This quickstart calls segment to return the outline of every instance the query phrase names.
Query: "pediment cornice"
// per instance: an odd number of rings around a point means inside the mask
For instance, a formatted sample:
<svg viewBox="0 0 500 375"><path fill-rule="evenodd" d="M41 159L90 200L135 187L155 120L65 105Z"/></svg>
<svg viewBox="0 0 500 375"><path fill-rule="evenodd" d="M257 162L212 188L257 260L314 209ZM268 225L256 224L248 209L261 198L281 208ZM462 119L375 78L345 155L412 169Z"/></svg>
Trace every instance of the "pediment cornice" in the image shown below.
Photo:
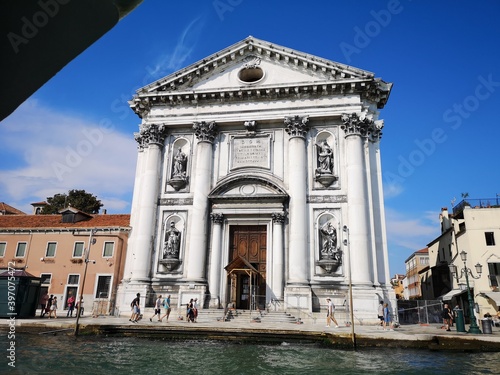
<svg viewBox="0 0 500 375"><path fill-rule="evenodd" d="M321 95L338 95L358 93L365 99L377 103L377 108L383 108L389 96L392 85L374 77L373 73L304 53L257 39L251 36L225 49L176 72L139 89L130 104L131 108L141 117L147 113L153 105L195 105L201 102L238 101L259 98L265 99L288 98ZM289 70L303 73L315 78L304 82L293 82L266 84L242 84L237 87L198 88L194 87L201 82L224 72L237 64L246 64L253 59L261 60L280 65Z"/></svg>

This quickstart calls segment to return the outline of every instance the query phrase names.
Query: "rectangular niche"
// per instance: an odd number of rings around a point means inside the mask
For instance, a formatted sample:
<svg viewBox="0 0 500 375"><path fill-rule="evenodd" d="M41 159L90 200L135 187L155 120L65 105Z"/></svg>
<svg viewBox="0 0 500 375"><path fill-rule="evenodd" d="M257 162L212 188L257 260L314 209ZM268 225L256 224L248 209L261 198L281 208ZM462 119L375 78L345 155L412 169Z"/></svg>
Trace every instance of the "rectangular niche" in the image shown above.
<svg viewBox="0 0 500 375"><path fill-rule="evenodd" d="M245 136L232 136L231 141L230 170L234 170L238 169L251 167L256 168L263 168L270 169L271 163L271 138L270 134L261 134L263 135Z"/></svg>

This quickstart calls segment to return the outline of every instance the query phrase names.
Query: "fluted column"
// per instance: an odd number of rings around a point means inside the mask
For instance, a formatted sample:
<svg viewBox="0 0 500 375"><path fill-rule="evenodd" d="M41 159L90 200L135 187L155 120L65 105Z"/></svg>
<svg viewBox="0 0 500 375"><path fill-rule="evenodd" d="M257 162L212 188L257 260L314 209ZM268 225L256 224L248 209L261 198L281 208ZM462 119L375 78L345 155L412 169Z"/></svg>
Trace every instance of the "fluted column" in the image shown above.
<svg viewBox="0 0 500 375"><path fill-rule="evenodd" d="M211 298L211 306L216 307L220 307L220 299L221 261L221 245L222 233L223 215L220 213L212 213L210 216L212 220L212 239L211 250L209 287Z"/></svg>
<svg viewBox="0 0 500 375"><path fill-rule="evenodd" d="M285 118L285 131L290 135L288 156L289 162L288 168L289 174L289 193L290 197L289 210L290 219L289 232L289 268L288 283L291 284L303 285L308 283L308 255L307 230L308 226L307 221L306 191L307 185L307 160L305 139L308 129L308 117L293 116Z"/></svg>
<svg viewBox="0 0 500 375"><path fill-rule="evenodd" d="M191 219L189 243L189 247L187 255L187 280L201 282L205 282L205 270L207 246L208 210L208 196L211 186L211 180L213 161L213 155L212 146L217 132L215 122L203 122L194 122L193 129L198 141L196 152L196 163L194 176L193 207Z"/></svg>
<svg viewBox="0 0 500 375"><path fill-rule="evenodd" d="M283 299L284 275L285 270L284 263L283 233L283 226L286 216L282 211L277 213L272 213L273 227L272 268L272 291L275 299L281 300Z"/></svg>
<svg viewBox="0 0 500 375"><path fill-rule="evenodd" d="M140 193L137 206L134 210L134 217L130 221L135 224L132 229L131 244L128 251L132 253L129 259L132 263L130 269L131 281L149 281L150 277L151 260L153 248L153 238L156 225L160 174L161 154L167 132L166 126L162 124L143 124L140 129L139 133L135 134L135 139L143 150L140 157L141 161Z"/></svg>
<svg viewBox="0 0 500 375"><path fill-rule="evenodd" d="M344 125L342 127L345 133L346 153L347 189L348 203L348 223L350 238L350 245L349 250L351 253L350 259L352 271L352 281L353 285L372 285L373 281L372 256L370 242L370 230L367 193L366 169L364 149L364 141L373 125L373 121L365 117L361 117L356 114L343 114L341 118Z"/></svg>

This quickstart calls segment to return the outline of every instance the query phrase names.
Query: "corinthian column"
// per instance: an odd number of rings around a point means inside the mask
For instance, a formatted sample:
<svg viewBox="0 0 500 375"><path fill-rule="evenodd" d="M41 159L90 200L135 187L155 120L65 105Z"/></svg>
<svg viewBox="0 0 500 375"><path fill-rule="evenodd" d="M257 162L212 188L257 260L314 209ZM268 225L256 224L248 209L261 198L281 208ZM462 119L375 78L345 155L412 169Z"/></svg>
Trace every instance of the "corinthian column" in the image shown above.
<svg viewBox="0 0 500 375"><path fill-rule="evenodd" d="M272 291L276 299L281 300L283 299L283 283L285 270L284 265L283 230L283 226L286 216L282 211L277 213L272 213L273 227L272 267Z"/></svg>
<svg viewBox="0 0 500 375"><path fill-rule="evenodd" d="M211 181L213 158L212 146L217 132L215 122L203 122L194 122L193 129L198 141L196 152L196 163L194 177L193 208L192 213L190 230L189 245L187 256L187 280L205 282L205 268L207 247L208 209L208 196L211 186Z"/></svg>
<svg viewBox="0 0 500 375"><path fill-rule="evenodd" d="M366 166L365 162L364 143L366 136L370 134L373 124L373 120L362 118L355 114L343 114L341 118L344 125L342 127L345 133L346 147L347 196L348 198L348 221L350 246L349 246L352 275L352 283L355 285L372 285L373 281L372 256L370 242L371 235L369 217L369 207L367 194Z"/></svg>
<svg viewBox="0 0 500 375"><path fill-rule="evenodd" d="M218 308L220 305L220 291L221 269L221 245L222 233L223 215L220 213L211 213L211 218L213 223L212 230L211 259L210 258L209 287L211 298L210 303L211 307Z"/></svg>
<svg viewBox="0 0 500 375"><path fill-rule="evenodd" d="M307 179L306 148L305 139L308 129L308 117L303 117L296 116L285 118L285 131L290 135L288 156L289 162L288 168L289 178L289 193L290 197L289 210L290 219L289 230L289 267L288 284L304 285L308 283L308 261L307 224L306 191Z"/></svg>
<svg viewBox="0 0 500 375"><path fill-rule="evenodd" d="M139 185L140 196L136 196L138 203L133 212L134 216L131 221L134 225L131 238L131 246L129 246L127 263L129 263L130 278L132 282L148 282L150 277L151 260L153 247L154 228L156 227L157 205L159 191L160 169L161 153L166 135L166 126L162 124L143 124L140 129L140 132L135 134L135 138L142 150L140 160L141 174L136 186Z"/></svg>

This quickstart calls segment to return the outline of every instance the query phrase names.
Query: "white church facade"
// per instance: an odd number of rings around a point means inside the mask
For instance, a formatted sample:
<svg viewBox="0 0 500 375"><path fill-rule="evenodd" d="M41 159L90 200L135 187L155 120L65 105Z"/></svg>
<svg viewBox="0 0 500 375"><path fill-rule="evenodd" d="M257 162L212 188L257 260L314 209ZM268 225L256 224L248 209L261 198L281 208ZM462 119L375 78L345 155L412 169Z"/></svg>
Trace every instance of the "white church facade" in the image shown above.
<svg viewBox="0 0 500 375"><path fill-rule="evenodd" d="M354 313L360 319L375 319L379 299L393 299L389 270L383 199L380 142L383 123L378 114L388 99L392 86L368 72L253 38L248 38L138 90L129 105L142 120L135 138L138 144L138 157L131 216L131 231L124 274L117 296L121 311L126 311L137 292L150 301L158 294L170 294L174 307L184 305L192 298L198 298L203 309L218 309L230 305L240 309L256 309L272 305L279 309L297 308L311 312L320 311L326 297L331 297L338 306L347 300L348 289L352 286Z"/></svg>

